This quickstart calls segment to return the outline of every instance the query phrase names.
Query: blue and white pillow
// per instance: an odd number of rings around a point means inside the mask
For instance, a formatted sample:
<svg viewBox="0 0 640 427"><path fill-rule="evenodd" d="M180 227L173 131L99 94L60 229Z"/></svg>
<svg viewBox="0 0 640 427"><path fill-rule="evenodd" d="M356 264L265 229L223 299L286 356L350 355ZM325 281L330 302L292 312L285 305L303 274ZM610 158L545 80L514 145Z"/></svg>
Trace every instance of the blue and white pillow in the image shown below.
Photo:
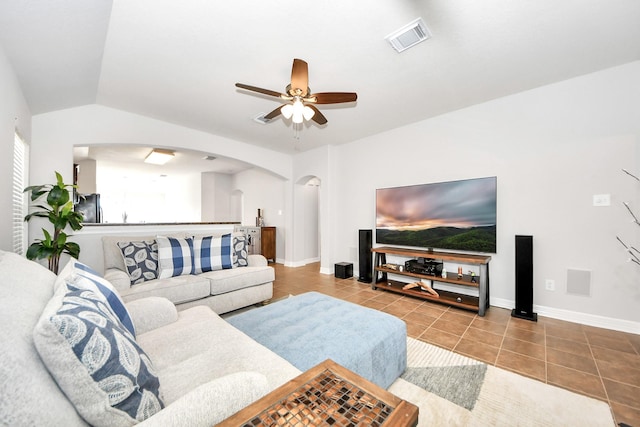
<svg viewBox="0 0 640 427"><path fill-rule="evenodd" d="M105 298L106 302L122 324L126 327L129 332L135 337L135 328L131 317L123 301L114 286L93 269L75 259L71 259L68 263L72 263L71 269L64 268L68 275L64 279L68 282L73 284L77 287L90 290L100 294Z"/></svg>
<svg viewBox="0 0 640 427"><path fill-rule="evenodd" d="M193 274L193 238L176 238L161 236L157 236L158 248L158 263L159 261L158 277L162 279L182 275Z"/></svg>
<svg viewBox="0 0 640 427"><path fill-rule="evenodd" d="M132 285L138 284L148 280L153 280L158 278L158 247L156 239L149 241L117 242L117 246L120 248L123 258L124 263Z"/></svg>
<svg viewBox="0 0 640 427"><path fill-rule="evenodd" d="M160 383L149 358L106 303L103 295L91 290L68 284L58 289L46 307L34 330L34 343L48 370L79 413L89 424L97 426L133 425L159 412L164 406L160 392Z"/></svg>
<svg viewBox="0 0 640 427"><path fill-rule="evenodd" d="M232 239L231 234L226 234L220 237L206 236L208 237L195 237L193 242L194 254L194 274L198 274L206 272L233 268L232 249Z"/></svg>

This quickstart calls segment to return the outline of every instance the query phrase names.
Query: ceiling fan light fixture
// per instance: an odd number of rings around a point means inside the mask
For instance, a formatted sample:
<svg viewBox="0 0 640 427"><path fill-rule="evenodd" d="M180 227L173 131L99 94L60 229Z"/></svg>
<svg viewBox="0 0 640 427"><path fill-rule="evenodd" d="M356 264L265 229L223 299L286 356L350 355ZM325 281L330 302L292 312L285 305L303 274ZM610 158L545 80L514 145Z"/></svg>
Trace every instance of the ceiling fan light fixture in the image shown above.
<svg viewBox="0 0 640 427"><path fill-rule="evenodd" d="M163 165L173 158L175 154L170 150L157 149L153 149L146 157L144 161L146 163L159 165Z"/></svg>
<svg viewBox="0 0 640 427"><path fill-rule="evenodd" d="M315 114L315 111L311 108L308 106L304 106L303 111L302 113L305 120L311 120Z"/></svg>
<svg viewBox="0 0 640 427"><path fill-rule="evenodd" d="M303 118L304 106L300 99L297 97L294 101L293 105L292 106L293 116L292 114L292 119L294 123L301 123L303 122Z"/></svg>
<svg viewBox="0 0 640 427"><path fill-rule="evenodd" d="M293 113L293 105L289 104L285 104L281 109L281 113L286 119L290 119L292 117Z"/></svg>

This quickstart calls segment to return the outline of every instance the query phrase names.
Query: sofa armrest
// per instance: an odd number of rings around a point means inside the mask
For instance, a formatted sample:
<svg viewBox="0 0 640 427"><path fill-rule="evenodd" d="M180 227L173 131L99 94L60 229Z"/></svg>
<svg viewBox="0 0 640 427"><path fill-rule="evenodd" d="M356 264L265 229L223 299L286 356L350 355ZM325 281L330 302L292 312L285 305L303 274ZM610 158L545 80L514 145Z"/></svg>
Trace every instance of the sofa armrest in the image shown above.
<svg viewBox="0 0 640 427"><path fill-rule="evenodd" d="M252 254L247 256L248 267L267 266L268 264L267 259L262 255L258 254Z"/></svg>
<svg viewBox="0 0 640 427"><path fill-rule="evenodd" d="M178 321L178 313L174 304L168 299L160 297L148 297L132 301L126 304L134 325L137 334L141 334Z"/></svg>
<svg viewBox="0 0 640 427"><path fill-rule="evenodd" d="M109 268L105 270L104 278L109 282L120 292L125 291L129 289L131 285L131 281L129 275L125 272L121 270L113 268Z"/></svg>
<svg viewBox="0 0 640 427"><path fill-rule="evenodd" d="M209 427L215 425L267 394L269 390L268 382L265 376L257 372L238 372L214 380L199 386L140 424L141 427L160 426L205 426Z"/></svg>

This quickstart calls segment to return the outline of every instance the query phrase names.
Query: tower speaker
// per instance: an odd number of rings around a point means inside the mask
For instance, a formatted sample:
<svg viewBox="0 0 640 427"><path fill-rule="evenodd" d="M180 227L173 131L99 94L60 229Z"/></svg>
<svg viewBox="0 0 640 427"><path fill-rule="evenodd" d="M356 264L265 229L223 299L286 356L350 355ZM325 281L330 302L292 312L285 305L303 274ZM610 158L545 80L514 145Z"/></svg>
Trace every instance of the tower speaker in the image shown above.
<svg viewBox="0 0 640 427"><path fill-rule="evenodd" d="M360 282L371 283L372 279L372 255L371 251L372 247L372 230L368 229L361 229L359 232L359 276L358 281Z"/></svg>
<svg viewBox="0 0 640 427"><path fill-rule="evenodd" d="M512 311L512 316L529 320L537 321L537 314L533 312L533 236L515 235L515 307Z"/></svg>

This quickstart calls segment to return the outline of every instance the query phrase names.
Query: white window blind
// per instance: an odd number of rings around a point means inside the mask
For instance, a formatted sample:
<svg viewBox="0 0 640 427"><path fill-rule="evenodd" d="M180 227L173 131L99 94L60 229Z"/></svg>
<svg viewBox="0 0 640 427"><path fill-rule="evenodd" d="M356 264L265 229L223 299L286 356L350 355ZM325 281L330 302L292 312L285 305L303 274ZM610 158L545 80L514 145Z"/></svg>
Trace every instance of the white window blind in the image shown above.
<svg viewBox="0 0 640 427"><path fill-rule="evenodd" d="M27 213L28 207L27 194L23 192L24 188L28 186L27 172L28 158L28 146L16 131L14 141L13 175L13 251L21 255L25 255L27 244L27 224L24 220L24 217Z"/></svg>

